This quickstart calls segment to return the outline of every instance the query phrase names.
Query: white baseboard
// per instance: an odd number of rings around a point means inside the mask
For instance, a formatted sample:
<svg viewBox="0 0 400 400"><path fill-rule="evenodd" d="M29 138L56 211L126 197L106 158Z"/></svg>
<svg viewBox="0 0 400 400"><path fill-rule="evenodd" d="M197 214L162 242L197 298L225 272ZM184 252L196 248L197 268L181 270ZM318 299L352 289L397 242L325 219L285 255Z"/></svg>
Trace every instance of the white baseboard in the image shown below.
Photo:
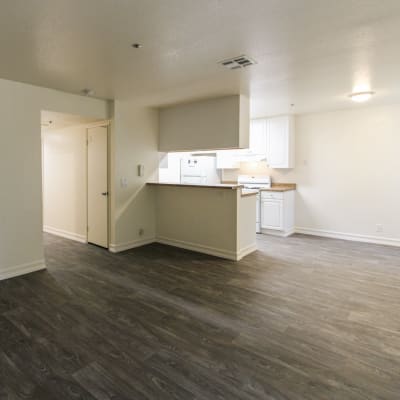
<svg viewBox="0 0 400 400"><path fill-rule="evenodd" d="M190 242L172 239L164 237L157 237L157 242L163 244L181 248L202 253L232 260L237 260L237 256L235 252L228 251L208 246L205 246Z"/></svg>
<svg viewBox="0 0 400 400"><path fill-rule="evenodd" d="M155 242L157 240L154 238L146 238L144 239L140 239L133 241L123 243L119 244L110 244L109 247L109 251L115 253L121 252L124 251L135 248Z"/></svg>
<svg viewBox="0 0 400 400"><path fill-rule="evenodd" d="M257 250L257 244L255 243L253 244L248 246L240 250L239 251L236 258L237 261L241 260L244 257Z"/></svg>
<svg viewBox="0 0 400 400"><path fill-rule="evenodd" d="M385 245L400 247L400 239L366 235L347 233L325 230L310 228L296 227L294 232L298 233L316 236L353 241Z"/></svg>
<svg viewBox="0 0 400 400"><path fill-rule="evenodd" d="M149 238L137 240L120 244L110 244L109 249L110 252L116 253L128 250L152 243L159 243L188 250L194 251L211 255L232 260L237 261L256 250L258 245L254 244L246 247L242 249L237 253L208 246L205 246L190 242L177 240L164 237L158 237L156 238Z"/></svg>
<svg viewBox="0 0 400 400"><path fill-rule="evenodd" d="M77 233L66 231L61 229L55 228L48 226L44 226L43 229L44 232L48 233L62 237L73 240L83 243L87 243L87 239L85 235L75 234Z"/></svg>
<svg viewBox="0 0 400 400"><path fill-rule="evenodd" d="M45 261L42 259L36 261L15 266L0 268L0 280L3 280L34 272L41 270L46 269Z"/></svg>
<svg viewBox="0 0 400 400"><path fill-rule="evenodd" d="M285 231L269 229L261 229L261 233L280 237L287 237L292 235L297 232L296 231L295 228L292 228L291 230Z"/></svg>

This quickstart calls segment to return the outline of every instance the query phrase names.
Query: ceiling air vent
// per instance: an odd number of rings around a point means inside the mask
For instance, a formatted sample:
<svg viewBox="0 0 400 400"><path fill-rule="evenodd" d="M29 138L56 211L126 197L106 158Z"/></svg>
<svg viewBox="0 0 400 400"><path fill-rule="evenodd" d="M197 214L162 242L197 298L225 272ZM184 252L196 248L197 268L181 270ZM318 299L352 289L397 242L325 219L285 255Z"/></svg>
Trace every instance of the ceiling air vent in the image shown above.
<svg viewBox="0 0 400 400"><path fill-rule="evenodd" d="M254 64L256 64L256 62L249 57L244 55L240 56L229 59L224 60L218 63L225 67L232 70L237 69L244 68Z"/></svg>

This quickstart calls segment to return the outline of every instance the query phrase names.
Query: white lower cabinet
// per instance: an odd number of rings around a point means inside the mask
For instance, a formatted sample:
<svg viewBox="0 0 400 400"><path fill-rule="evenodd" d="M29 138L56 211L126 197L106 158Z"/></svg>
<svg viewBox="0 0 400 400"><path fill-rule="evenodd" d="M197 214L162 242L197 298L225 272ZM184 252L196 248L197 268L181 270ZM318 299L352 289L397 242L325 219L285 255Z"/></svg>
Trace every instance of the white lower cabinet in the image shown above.
<svg viewBox="0 0 400 400"><path fill-rule="evenodd" d="M283 221L282 216L283 206L282 201L278 200L271 200L267 199L262 201L261 213L262 217L261 222L261 227L265 229L269 229L282 230L283 228Z"/></svg>
<svg viewBox="0 0 400 400"><path fill-rule="evenodd" d="M295 195L295 191L280 192L261 191L261 233L268 233L283 236L288 236L294 233L294 217Z"/></svg>

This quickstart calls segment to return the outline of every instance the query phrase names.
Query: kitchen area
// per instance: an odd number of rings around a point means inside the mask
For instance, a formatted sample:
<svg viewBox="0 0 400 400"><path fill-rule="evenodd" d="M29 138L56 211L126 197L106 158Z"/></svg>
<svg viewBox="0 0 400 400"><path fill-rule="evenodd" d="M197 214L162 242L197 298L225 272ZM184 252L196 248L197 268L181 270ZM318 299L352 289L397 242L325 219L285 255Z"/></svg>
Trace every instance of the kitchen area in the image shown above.
<svg viewBox="0 0 400 400"><path fill-rule="evenodd" d="M245 96L239 95L198 101L166 107L160 111L160 127L158 179L146 183L154 191L156 200L156 220L157 242L214 255L233 260L239 260L257 249L256 234L268 234L286 237L294 233L296 183L273 181L270 172L274 170L289 170L295 167L295 122L293 114L250 120L249 100Z"/></svg>
<svg viewBox="0 0 400 400"><path fill-rule="evenodd" d="M218 150L190 152L169 152L161 156L159 172L159 182L196 185L217 185L236 184L240 186L243 194L255 194L256 198L255 210L256 214L255 232L262 234L272 234L286 237L294 233L295 201L296 183L289 183L273 182L269 173L271 169L290 169L294 167L294 148L295 132L294 117L289 115L270 118L252 120L250 124L249 139L249 148L245 149Z"/></svg>

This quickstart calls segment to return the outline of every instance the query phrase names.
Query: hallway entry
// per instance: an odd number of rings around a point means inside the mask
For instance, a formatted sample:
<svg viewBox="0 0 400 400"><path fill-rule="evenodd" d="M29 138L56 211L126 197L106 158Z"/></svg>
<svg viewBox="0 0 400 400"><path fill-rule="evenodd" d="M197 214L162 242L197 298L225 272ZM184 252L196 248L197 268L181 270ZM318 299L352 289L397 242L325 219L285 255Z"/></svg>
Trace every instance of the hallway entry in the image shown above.
<svg viewBox="0 0 400 400"><path fill-rule="evenodd" d="M84 117L46 111L42 111L42 177L43 199L43 231L85 243L89 243L108 248L109 238L109 198L108 175L108 121L100 121Z"/></svg>

